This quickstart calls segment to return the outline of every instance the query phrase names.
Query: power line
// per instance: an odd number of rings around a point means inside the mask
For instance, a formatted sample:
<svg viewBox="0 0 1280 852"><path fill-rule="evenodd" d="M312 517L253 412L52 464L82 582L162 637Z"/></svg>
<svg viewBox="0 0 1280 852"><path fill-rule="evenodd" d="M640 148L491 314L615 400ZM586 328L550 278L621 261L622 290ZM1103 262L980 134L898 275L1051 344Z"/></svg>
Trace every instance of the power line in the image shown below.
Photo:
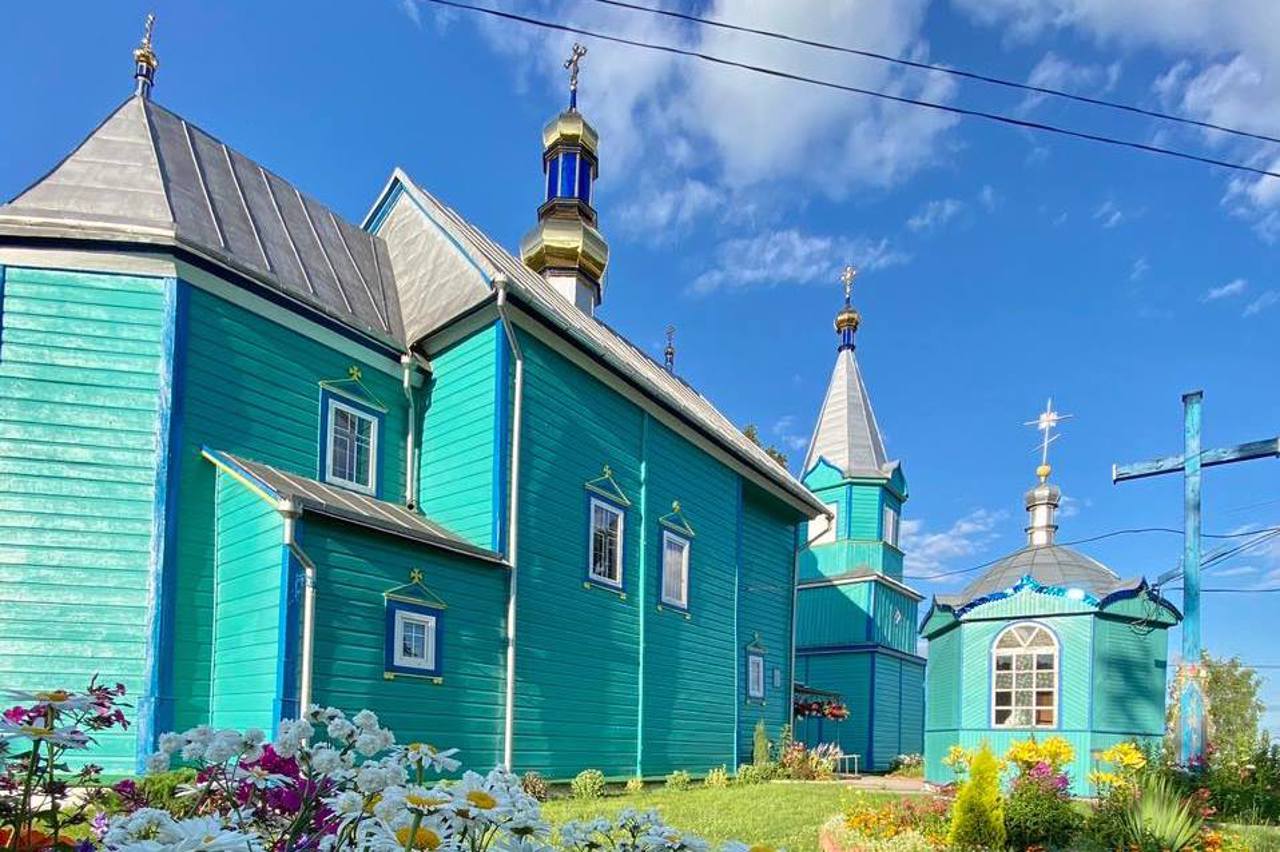
<svg viewBox="0 0 1280 852"><path fill-rule="evenodd" d="M667 9L651 7L623 0L593 0L597 3L681 20L715 28L751 34L786 42L832 51L985 83L1069 100L1092 105L1272 143L1280 143L1280 138L1137 106L1133 104L1081 95L1050 87L1019 82L949 66L912 60L863 49L854 48L769 30L731 23Z"/></svg>
<svg viewBox="0 0 1280 852"><path fill-rule="evenodd" d="M534 26L649 50L684 56L777 78L972 118L978 118L1027 130L1031 130L1190 161L1268 177L1280 178L1280 172L1200 155L1181 150L1072 129L1057 125L883 92L839 83L721 57L699 51L666 44L654 43L505 11L477 6L457 0L427 0L437 5L474 12Z"/></svg>

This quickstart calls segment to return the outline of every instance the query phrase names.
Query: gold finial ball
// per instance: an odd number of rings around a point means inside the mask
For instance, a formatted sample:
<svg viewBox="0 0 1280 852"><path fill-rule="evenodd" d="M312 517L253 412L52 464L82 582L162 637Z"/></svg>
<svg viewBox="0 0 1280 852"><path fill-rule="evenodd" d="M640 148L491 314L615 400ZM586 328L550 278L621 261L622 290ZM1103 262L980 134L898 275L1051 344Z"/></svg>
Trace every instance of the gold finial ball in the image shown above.
<svg viewBox="0 0 1280 852"><path fill-rule="evenodd" d="M837 314L834 325L837 333L842 333L846 328L856 332L860 324L860 315L858 311L851 307L846 307Z"/></svg>
<svg viewBox="0 0 1280 852"><path fill-rule="evenodd" d="M1036 476L1043 482L1047 480L1051 472L1051 466L1048 464L1041 464L1036 469Z"/></svg>

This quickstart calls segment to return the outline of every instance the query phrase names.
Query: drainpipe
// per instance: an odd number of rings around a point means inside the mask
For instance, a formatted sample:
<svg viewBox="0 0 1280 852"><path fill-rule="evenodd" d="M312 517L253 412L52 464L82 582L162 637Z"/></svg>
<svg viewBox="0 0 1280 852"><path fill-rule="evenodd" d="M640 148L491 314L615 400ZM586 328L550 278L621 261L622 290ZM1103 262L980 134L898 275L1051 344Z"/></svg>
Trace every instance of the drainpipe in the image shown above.
<svg viewBox="0 0 1280 852"><path fill-rule="evenodd" d="M300 657L299 700L299 718L307 713L312 703L312 661L313 655L316 566L296 542L296 523L301 514L301 509L290 499L281 500L278 508L284 520L284 544L303 567L305 579Z"/></svg>
<svg viewBox="0 0 1280 852"><path fill-rule="evenodd" d="M407 352L400 357L403 375L403 388L408 410L408 422L406 432L406 447L405 506L412 509L416 506L417 490L416 485L417 473L415 436L417 423L416 402L413 392L412 379L415 368L412 353Z"/></svg>
<svg viewBox="0 0 1280 852"><path fill-rule="evenodd" d="M509 279L499 274L493 281L496 291L496 308L508 342L515 359L513 412L508 502L507 563L509 570L509 589L506 620L507 626L506 672L503 747L503 764L508 770L512 770L517 639L518 519L524 357L512 323L506 309Z"/></svg>
<svg viewBox="0 0 1280 852"><path fill-rule="evenodd" d="M798 547L793 556L793 597L791 615L791 682L789 686L789 697L786 711L788 720L793 719L794 697L794 691L796 679L796 639L799 569L799 557L802 551L808 548L817 540L828 533L832 528L835 519L828 511L824 529L805 542L802 546ZM801 538L797 529L796 541L800 542Z"/></svg>

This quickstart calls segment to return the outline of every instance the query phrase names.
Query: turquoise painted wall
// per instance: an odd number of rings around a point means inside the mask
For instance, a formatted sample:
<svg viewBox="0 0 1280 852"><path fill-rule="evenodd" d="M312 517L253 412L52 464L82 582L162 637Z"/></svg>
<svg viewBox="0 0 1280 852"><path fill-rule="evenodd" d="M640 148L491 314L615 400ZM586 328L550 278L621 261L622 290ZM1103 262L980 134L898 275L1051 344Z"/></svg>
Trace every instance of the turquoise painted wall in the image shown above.
<svg viewBox="0 0 1280 852"><path fill-rule="evenodd" d="M214 467L199 456L203 444L315 478L318 472L320 381L344 380L351 365L361 366L364 383L387 408L380 447L383 497L396 502L403 500L406 408L400 378L288 328L195 287L190 287L188 330L182 348L186 379L178 389L182 406L181 449L169 463L177 468L180 507L177 522L177 613L174 638L173 722L179 730L204 722L208 716L212 651L214 536Z"/></svg>
<svg viewBox="0 0 1280 852"><path fill-rule="evenodd" d="M952 630L929 639L927 653L926 726L929 731L954 731L960 727L961 694L961 652L962 646L959 630Z"/></svg>
<svg viewBox="0 0 1280 852"><path fill-rule="evenodd" d="M256 728L272 733L280 717L276 700L283 678L296 678L296 672L284 670L282 620L284 605L292 591L287 582L282 518L272 505L224 472L216 473L216 563L214 572L213 669L209 724L215 727Z"/></svg>
<svg viewBox="0 0 1280 852"><path fill-rule="evenodd" d="M423 397L424 410L420 432L419 506L425 514L476 545L495 550L499 548L506 493L496 461L498 457L498 400L503 373L499 372L499 359L507 360L502 328L495 322L435 355L431 359L432 374Z"/></svg>
<svg viewBox="0 0 1280 852"><path fill-rule="evenodd" d="M815 586L799 589L797 595L797 648L824 647L866 643L873 638L873 629L870 622L872 582L859 582L836 585ZM819 683L806 685L818 687Z"/></svg>
<svg viewBox="0 0 1280 852"><path fill-rule="evenodd" d="M917 601L904 593L883 583L876 582L874 594L874 634L873 639L877 644L915 655L917 642Z"/></svg>
<svg viewBox="0 0 1280 852"><path fill-rule="evenodd" d="M863 767L870 752L870 727L872 720L871 697L871 653L841 653L797 654L797 675L800 682L833 692L837 692L850 711L849 718L838 723L823 719L808 718L795 721L795 737L811 747L826 742L833 742L839 745L844 754L860 754Z"/></svg>
<svg viewBox="0 0 1280 852"><path fill-rule="evenodd" d="M504 682L504 629L507 571L500 566L442 552L411 542L305 514L301 526L301 547L316 565L314 677L313 702L354 712L364 708L374 709L382 723L393 728L400 742L422 741L444 748L458 748L466 768L481 771L500 763ZM393 680L384 679L384 592L407 583L412 569L423 570L423 583L448 606L442 614L439 641L443 682L398 674Z"/></svg>
<svg viewBox="0 0 1280 852"><path fill-rule="evenodd" d="M737 583L739 482L737 476L532 336L521 334L525 371L520 527L517 682L516 766L564 779L589 766L617 778L665 773L680 767L695 772L733 763L743 721L734 714L746 694L744 649L756 629L765 637L789 611L792 559L779 542L794 540L790 526L773 521L767 527L768 550L756 550L754 576L773 572L778 593L744 604ZM624 589L613 591L587 582L588 482L600 477L606 463L627 499L623 548ZM677 499L695 534L691 544L689 613L659 607L661 519ZM767 691L772 692L772 664L768 665Z"/></svg>
<svg viewBox="0 0 1280 852"><path fill-rule="evenodd" d="M166 327L170 324L177 292L170 279L0 267L3 278L2 343L0 354L0 526L0 681L10 688L82 688L95 673L103 682L124 682L134 703L148 690L144 679L154 568L162 550L162 513L156 502L164 478L159 464L165 448L161 402L167 395ZM135 768L135 730L99 734L92 760L113 773Z"/></svg>
<svg viewBox="0 0 1280 852"><path fill-rule="evenodd" d="M1167 635L1164 629L1136 629L1130 621L1099 617L1095 620L1093 680L1093 726L1099 731L1130 732L1162 736L1165 728L1165 688L1167 672Z"/></svg>

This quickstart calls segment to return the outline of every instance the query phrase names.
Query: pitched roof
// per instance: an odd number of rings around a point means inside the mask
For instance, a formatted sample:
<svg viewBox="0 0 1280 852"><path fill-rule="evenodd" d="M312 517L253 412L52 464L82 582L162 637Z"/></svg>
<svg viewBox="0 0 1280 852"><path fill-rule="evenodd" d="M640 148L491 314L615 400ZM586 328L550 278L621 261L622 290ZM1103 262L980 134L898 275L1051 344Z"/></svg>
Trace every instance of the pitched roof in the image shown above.
<svg viewBox="0 0 1280 852"><path fill-rule="evenodd" d="M853 350L848 347L839 351L814 432L805 459L803 470L809 472L820 458L840 469L847 476L888 477L897 463L890 463Z"/></svg>
<svg viewBox="0 0 1280 852"><path fill-rule="evenodd" d="M1096 598L1101 598L1127 585L1117 574L1098 561L1070 548L1059 545L1027 546L1000 560L958 594L937 596L938 603L958 608L969 604L976 600L1014 587L1025 577L1030 577L1042 586L1061 588L1078 588Z"/></svg>
<svg viewBox="0 0 1280 852"><path fill-rule="evenodd" d="M404 332L390 264L382 241L346 221L287 182L175 114L136 95L125 101L52 171L0 209L0 233L163 244L185 248L373 336L400 345Z"/></svg>
<svg viewBox="0 0 1280 852"><path fill-rule="evenodd" d="M417 512L395 503L339 488L222 451L205 447L202 453L206 459L264 492L273 499L293 501L303 512L311 512L493 562L502 562L498 554L472 544Z"/></svg>
<svg viewBox="0 0 1280 852"><path fill-rule="evenodd" d="M571 305L544 279L397 168L374 211L385 213L378 232L386 239L400 289L403 312L411 343L439 328L456 315L492 297L492 279L501 274L509 280L511 293L561 332L709 435L721 446L816 514L827 510L809 490L740 431L710 401L603 322ZM412 209L399 203L385 209L398 186L431 225L427 228L412 223ZM450 280L449 299L440 298L438 292L444 280ZM437 229L442 239L434 237L432 229Z"/></svg>

